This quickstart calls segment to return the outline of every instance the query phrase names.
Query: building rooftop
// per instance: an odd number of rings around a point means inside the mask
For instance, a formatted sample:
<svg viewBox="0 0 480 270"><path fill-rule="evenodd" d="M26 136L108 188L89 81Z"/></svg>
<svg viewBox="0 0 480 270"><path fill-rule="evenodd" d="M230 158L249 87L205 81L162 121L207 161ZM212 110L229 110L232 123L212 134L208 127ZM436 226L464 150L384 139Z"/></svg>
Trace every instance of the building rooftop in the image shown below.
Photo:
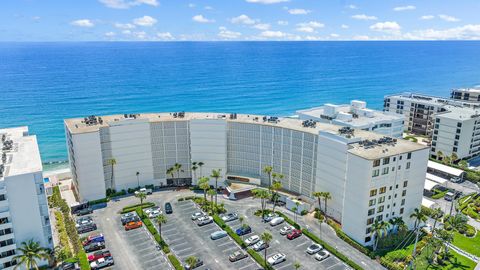
<svg viewBox="0 0 480 270"><path fill-rule="evenodd" d="M371 159L427 148L424 146L403 139L392 141L388 144L369 145L367 148L360 142L376 142L386 137L376 133L357 129L355 130L331 124L323 123L319 123L308 120L303 121L298 119L263 116L259 115L236 114L214 113L197 113L183 112L181 113L153 113L130 115L131 114L103 116L91 116L87 118L83 118L65 119L65 125L71 134L77 134L94 132L98 131L101 127L106 127L122 123L135 122L156 122L179 121L197 120L214 119L223 119L228 122L245 123L254 123L268 126L285 128L317 135L321 132L344 138L351 144L350 152L357 155Z"/></svg>
<svg viewBox="0 0 480 270"><path fill-rule="evenodd" d="M326 121L330 121L334 124L346 125L361 128L373 124L382 123L389 123L393 121L402 121L404 117L400 115L366 108L366 102L354 100L349 104L343 104L339 105L327 104L323 106L297 111L296 113L315 119L322 119Z"/></svg>
<svg viewBox="0 0 480 270"><path fill-rule="evenodd" d="M480 86L476 86L472 88L460 88L452 89L452 92L456 92L473 93L478 93L476 94L480 93Z"/></svg>
<svg viewBox="0 0 480 270"><path fill-rule="evenodd" d="M3 167L3 177L18 175L35 172L42 171L42 165L37 140L36 136L28 135L28 126L14 128L0 129L0 145L2 146L0 150L1 156L0 163L0 167Z"/></svg>
<svg viewBox="0 0 480 270"><path fill-rule="evenodd" d="M444 112L438 113L437 116L441 117L445 117L451 119L457 120L459 121L471 119L480 117L480 108L463 107L451 106L447 106L445 107L446 111Z"/></svg>

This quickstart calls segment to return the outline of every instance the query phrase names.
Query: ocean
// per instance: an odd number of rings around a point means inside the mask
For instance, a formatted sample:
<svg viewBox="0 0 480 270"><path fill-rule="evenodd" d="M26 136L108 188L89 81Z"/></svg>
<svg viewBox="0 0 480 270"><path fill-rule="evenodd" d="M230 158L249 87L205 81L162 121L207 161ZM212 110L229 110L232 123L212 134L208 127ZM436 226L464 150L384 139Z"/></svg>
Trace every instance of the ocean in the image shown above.
<svg viewBox="0 0 480 270"><path fill-rule="evenodd" d="M418 92L448 97L451 88L480 85L480 42L468 41L428 41L421 42L145 42L31 43L0 43L0 128L26 125L30 126L30 134L37 134L43 161L47 168L64 166L67 158L63 124L65 118L122 113L160 112L167 111L200 111L249 113L285 116L292 115L296 110L328 103L347 103L352 99L366 100L371 108L382 109L384 95L402 92Z"/></svg>

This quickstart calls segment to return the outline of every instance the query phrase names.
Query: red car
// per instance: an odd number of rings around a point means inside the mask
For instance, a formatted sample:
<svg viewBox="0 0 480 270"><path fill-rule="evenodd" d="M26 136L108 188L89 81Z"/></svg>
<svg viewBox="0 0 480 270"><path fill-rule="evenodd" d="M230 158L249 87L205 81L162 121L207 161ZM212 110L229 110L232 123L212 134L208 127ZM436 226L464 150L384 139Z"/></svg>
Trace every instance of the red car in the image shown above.
<svg viewBox="0 0 480 270"><path fill-rule="evenodd" d="M90 262L95 261L101 258L110 257L112 256L109 250L104 250L106 251L99 251L95 252L88 256L88 259Z"/></svg>
<svg viewBox="0 0 480 270"><path fill-rule="evenodd" d="M292 230L288 235L287 233L287 238L290 240L292 240L301 236L302 235L302 231L298 229L296 229Z"/></svg>

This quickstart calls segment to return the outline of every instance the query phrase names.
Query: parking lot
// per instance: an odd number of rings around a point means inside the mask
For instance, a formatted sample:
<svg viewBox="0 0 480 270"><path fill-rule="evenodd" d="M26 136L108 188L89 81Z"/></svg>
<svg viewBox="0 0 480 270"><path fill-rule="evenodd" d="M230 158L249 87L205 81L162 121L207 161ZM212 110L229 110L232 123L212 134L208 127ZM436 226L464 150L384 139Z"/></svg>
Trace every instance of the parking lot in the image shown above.
<svg viewBox="0 0 480 270"><path fill-rule="evenodd" d="M248 224L252 229L252 233L245 236L245 239L255 234L260 236L263 232L268 231L272 234L273 238L267 251L267 257L279 252L286 255L286 261L278 264L274 266L275 269L288 270L295 270L294 266L295 262L299 262L302 266L302 269L316 269L337 270L350 269L349 267L333 255L322 261L317 261L314 257L314 255L307 255L306 250L312 242L309 238L304 235L292 240L288 240L285 235L280 234L280 229L289 224L285 222L272 228L269 223L264 223L260 217L254 216L253 209L246 212L244 223ZM227 223L233 230L235 230L241 227L241 222L237 218L237 220ZM234 209L234 207L229 207L231 211L240 213L239 209ZM263 250L259 254L263 255Z"/></svg>
<svg viewBox="0 0 480 270"><path fill-rule="evenodd" d="M172 202L173 206L173 214L166 215L168 220L166 224L162 225L162 236L172 250L183 264L188 256L194 256L198 259L203 261L204 265L196 269L202 270L206 269L213 270L235 269L240 270L254 270L259 268L258 265L250 256L239 261L233 263L229 261L228 256L232 253L241 249L229 236L214 241L210 239L210 234L221 229L214 223L215 222L201 227L197 226L195 222L191 220L191 215L198 210L192 201L184 201L180 202Z"/></svg>

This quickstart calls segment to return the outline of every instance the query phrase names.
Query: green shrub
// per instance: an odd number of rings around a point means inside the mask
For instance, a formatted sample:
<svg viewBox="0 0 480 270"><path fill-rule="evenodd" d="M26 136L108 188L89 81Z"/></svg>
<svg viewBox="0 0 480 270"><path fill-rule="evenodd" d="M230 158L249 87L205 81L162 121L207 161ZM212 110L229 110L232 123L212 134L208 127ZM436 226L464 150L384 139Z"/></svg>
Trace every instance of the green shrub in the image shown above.
<svg viewBox="0 0 480 270"><path fill-rule="evenodd" d="M178 200L179 202L184 201L184 198L179 198Z"/></svg>
<svg viewBox="0 0 480 270"><path fill-rule="evenodd" d="M220 227L226 231L229 236L233 238L235 242L243 248L245 248L247 247L242 238L235 233L230 227L225 224L225 223L218 215L214 215L213 218L215 223Z"/></svg>
<svg viewBox="0 0 480 270"><path fill-rule="evenodd" d="M168 257L168 258L170 262L176 270L184 270L183 266L181 264L178 260L173 254L169 254Z"/></svg>
<svg viewBox="0 0 480 270"><path fill-rule="evenodd" d="M254 251L255 250L249 248L248 250L247 248L247 253L258 263L262 266L264 266L266 270L272 270L273 268L269 265L267 265L265 261L263 256L262 256L258 253Z"/></svg>
<svg viewBox="0 0 480 270"><path fill-rule="evenodd" d="M151 207L155 206L155 204L151 202L146 202L146 203L134 205L128 206L123 208L121 212L121 214L127 213L130 212L135 211L137 207L141 207L142 209Z"/></svg>
<svg viewBox="0 0 480 270"><path fill-rule="evenodd" d="M465 234L467 237L473 237L475 234L475 230L474 228L472 229L473 228L468 228Z"/></svg>
<svg viewBox="0 0 480 270"><path fill-rule="evenodd" d="M82 249L78 254L77 256L79 261L79 265L81 270L88 270L90 269L90 265L85 251Z"/></svg>
<svg viewBox="0 0 480 270"><path fill-rule="evenodd" d="M103 203L106 203L111 199L107 198L102 198L104 199L92 200L94 201L89 201L89 204L92 205Z"/></svg>
<svg viewBox="0 0 480 270"><path fill-rule="evenodd" d="M308 212L307 210L302 210L300 214L302 215L300 216L303 216L309 213Z"/></svg>

